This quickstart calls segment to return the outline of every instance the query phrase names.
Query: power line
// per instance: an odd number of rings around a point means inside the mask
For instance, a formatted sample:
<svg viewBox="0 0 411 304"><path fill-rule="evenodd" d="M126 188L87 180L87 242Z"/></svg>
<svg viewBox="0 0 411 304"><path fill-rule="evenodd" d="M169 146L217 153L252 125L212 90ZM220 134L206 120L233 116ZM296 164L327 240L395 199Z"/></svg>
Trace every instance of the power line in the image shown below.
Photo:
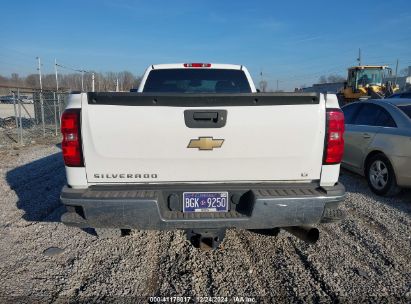
<svg viewBox="0 0 411 304"><path fill-rule="evenodd" d="M55 60L55 64L56 82L58 88L58 80L57 67L60 67L69 70L81 73L81 87L83 92L84 90L84 73L86 73L91 74L92 78L92 90L94 93L95 83L95 76L94 72L85 70L83 69L78 69L67 66L60 64L58 64L56 58Z"/></svg>
<svg viewBox="0 0 411 304"><path fill-rule="evenodd" d="M77 72L89 73L91 72L82 69L78 69L70 67L60 64L55 63L56 66L69 70Z"/></svg>

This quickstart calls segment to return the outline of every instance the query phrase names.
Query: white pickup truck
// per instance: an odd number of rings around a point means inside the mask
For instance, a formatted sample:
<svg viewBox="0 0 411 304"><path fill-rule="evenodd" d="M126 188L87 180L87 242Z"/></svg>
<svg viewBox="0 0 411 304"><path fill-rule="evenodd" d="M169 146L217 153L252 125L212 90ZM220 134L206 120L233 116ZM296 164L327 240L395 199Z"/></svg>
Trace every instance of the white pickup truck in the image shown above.
<svg viewBox="0 0 411 304"><path fill-rule="evenodd" d="M311 242L318 240L318 230L311 225L338 220L342 216L337 204L345 197L345 189L338 181L343 148L344 116L339 108L336 96L310 93L258 93L246 68L238 65L199 63L152 65L147 69L137 92L95 92L72 94L62 118L61 127L63 136L62 149L66 168L67 184L62 190L61 199L67 210L61 219L65 224L82 228L91 227L101 236L118 236L131 229L185 229L188 238L195 246L216 248L223 238L227 228L243 228L270 234L283 228L301 239Z"/></svg>

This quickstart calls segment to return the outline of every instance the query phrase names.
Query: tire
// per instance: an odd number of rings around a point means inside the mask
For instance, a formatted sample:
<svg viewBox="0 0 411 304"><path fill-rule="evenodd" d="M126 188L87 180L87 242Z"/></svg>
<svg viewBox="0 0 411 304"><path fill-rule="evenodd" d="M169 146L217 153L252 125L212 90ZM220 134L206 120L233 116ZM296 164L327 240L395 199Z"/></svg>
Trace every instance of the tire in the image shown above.
<svg viewBox="0 0 411 304"><path fill-rule="evenodd" d="M99 239L115 239L119 238L123 236L122 231L121 229L103 228L94 228L95 231Z"/></svg>
<svg viewBox="0 0 411 304"><path fill-rule="evenodd" d="M395 174L394 170L388 158L384 154L381 153L374 155L367 161L366 166L365 174L367 181L368 185L373 192L378 195L383 196L393 196L399 193L401 189L397 186Z"/></svg>

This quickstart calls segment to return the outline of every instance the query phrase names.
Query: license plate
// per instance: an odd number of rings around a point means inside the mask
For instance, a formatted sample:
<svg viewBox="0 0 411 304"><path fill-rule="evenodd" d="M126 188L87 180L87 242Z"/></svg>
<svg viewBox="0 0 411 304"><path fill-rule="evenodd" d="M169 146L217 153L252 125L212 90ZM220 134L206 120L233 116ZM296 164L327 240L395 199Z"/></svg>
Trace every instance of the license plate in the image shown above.
<svg viewBox="0 0 411 304"><path fill-rule="evenodd" d="M228 212L228 192L183 192L183 212Z"/></svg>

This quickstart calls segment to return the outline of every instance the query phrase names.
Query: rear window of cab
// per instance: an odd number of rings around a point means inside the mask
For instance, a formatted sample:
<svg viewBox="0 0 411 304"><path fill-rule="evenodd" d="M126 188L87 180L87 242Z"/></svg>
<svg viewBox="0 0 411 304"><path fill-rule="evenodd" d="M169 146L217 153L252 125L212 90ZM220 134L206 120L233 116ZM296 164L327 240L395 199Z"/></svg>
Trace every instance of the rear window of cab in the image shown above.
<svg viewBox="0 0 411 304"><path fill-rule="evenodd" d="M247 78L243 70L217 69L159 69L159 70L151 70L144 85L143 92L156 92L179 93L251 93L251 89Z"/></svg>

